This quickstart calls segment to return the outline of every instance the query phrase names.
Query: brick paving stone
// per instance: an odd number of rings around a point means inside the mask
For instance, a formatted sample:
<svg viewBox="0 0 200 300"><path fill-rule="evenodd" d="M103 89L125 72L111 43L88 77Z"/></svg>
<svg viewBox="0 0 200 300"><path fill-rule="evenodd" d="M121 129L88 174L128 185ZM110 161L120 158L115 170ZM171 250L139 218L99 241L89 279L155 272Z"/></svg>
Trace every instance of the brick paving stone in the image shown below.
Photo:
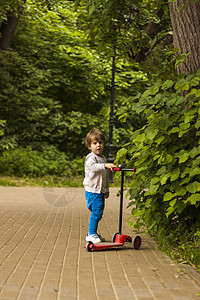
<svg viewBox="0 0 200 300"><path fill-rule="evenodd" d="M83 188L35 188L25 187L21 188L13 187L0 187L0 300L55 300L86 300L90 299L105 300L130 300L188 300L197 299L200 291L200 277L194 268L175 263L165 254L156 249L156 242L149 236L142 234L142 245L140 250L135 251L130 243L118 249L111 249L106 251L88 252L84 248L88 226L89 214L85 202ZM99 225L99 233L108 241L112 240L112 235L118 231L119 199L116 195L118 188L112 188L110 198L106 200L106 207L103 218ZM126 220L130 215L130 211L125 208L123 216L123 233L134 236L133 229L128 226ZM125 207L129 200L125 198Z"/></svg>

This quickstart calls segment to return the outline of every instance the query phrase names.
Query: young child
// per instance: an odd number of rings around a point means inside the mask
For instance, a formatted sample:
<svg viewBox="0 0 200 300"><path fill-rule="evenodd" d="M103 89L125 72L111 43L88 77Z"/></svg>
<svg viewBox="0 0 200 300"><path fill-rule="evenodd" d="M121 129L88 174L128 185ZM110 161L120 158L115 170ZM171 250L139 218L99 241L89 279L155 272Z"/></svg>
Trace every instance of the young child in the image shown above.
<svg viewBox="0 0 200 300"><path fill-rule="evenodd" d="M107 163L105 158L102 153L104 149L105 138L102 132L98 129L94 129L87 134L85 142L86 147L92 152L87 155L85 162L85 177L83 183L85 190L85 195L87 206L91 213L89 223L89 231L86 237L86 241L90 241L94 243L99 243L105 240L101 236L97 234L97 230L98 224L102 217L104 209L105 198L109 198L109 168L112 172L112 168L117 167L112 163Z"/></svg>

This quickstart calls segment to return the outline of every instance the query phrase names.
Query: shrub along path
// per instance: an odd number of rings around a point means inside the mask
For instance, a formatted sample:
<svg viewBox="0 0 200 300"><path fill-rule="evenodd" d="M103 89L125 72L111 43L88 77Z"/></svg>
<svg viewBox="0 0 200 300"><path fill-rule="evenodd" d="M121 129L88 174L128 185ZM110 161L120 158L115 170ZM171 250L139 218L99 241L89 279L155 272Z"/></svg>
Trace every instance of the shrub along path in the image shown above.
<svg viewBox="0 0 200 300"><path fill-rule="evenodd" d="M200 283L199 274L190 267L186 269L181 265L174 262L166 255L156 249L156 242L146 235L142 235L142 244L141 249L137 251L132 248L131 243L117 250L113 250L97 252L87 252L84 247L89 215L84 198L84 190L80 188L53 188L7 187L0 187L0 299L49 299L79 300L90 299L122 299L131 300L136 299L140 300L149 299L175 299L180 300L197 299L200 291ZM118 214L119 200L116 196L117 188L112 188L110 197L106 202L106 208L103 219L100 224L99 231L107 240L111 239L112 234L118 231ZM125 221L130 213L126 208L124 212L123 232L135 236Z"/></svg>

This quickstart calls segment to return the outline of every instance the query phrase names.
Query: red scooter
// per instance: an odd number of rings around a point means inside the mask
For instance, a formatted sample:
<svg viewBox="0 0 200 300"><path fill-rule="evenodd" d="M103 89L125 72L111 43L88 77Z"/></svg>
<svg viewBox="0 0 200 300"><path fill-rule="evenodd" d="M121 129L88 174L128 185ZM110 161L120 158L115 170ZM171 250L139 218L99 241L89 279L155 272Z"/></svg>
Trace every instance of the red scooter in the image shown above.
<svg viewBox="0 0 200 300"><path fill-rule="evenodd" d="M136 168L132 169L126 169L121 167L121 164L120 166L113 169L113 171L121 171L121 186L120 201L120 205L119 224L119 232L115 233L112 238L112 242L104 242L93 244L95 243L89 242L85 245L86 250L90 252L93 251L102 250L112 248L117 248L123 246L125 242L129 242L132 243L134 249L138 250L140 248L141 244L141 237L139 236L135 236L134 240L130 236L122 234L122 221L123 201L123 197L124 177L124 172L127 171L131 171L135 173L136 172Z"/></svg>

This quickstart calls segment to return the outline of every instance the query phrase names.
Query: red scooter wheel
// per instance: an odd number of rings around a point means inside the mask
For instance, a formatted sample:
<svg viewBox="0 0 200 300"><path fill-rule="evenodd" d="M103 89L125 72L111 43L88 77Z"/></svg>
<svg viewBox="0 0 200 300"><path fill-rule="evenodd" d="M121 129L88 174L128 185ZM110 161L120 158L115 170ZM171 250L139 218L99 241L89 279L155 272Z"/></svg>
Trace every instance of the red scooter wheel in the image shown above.
<svg viewBox="0 0 200 300"><path fill-rule="evenodd" d="M112 242L115 243L116 236L120 233L116 232L118 233L113 234L112 238Z"/></svg>
<svg viewBox="0 0 200 300"><path fill-rule="evenodd" d="M90 241L89 241L86 246L86 250L89 252L91 252L93 249L94 244Z"/></svg>
<svg viewBox="0 0 200 300"><path fill-rule="evenodd" d="M141 244L141 237L140 236L136 236L133 241L133 246L135 250L138 250L140 248Z"/></svg>

